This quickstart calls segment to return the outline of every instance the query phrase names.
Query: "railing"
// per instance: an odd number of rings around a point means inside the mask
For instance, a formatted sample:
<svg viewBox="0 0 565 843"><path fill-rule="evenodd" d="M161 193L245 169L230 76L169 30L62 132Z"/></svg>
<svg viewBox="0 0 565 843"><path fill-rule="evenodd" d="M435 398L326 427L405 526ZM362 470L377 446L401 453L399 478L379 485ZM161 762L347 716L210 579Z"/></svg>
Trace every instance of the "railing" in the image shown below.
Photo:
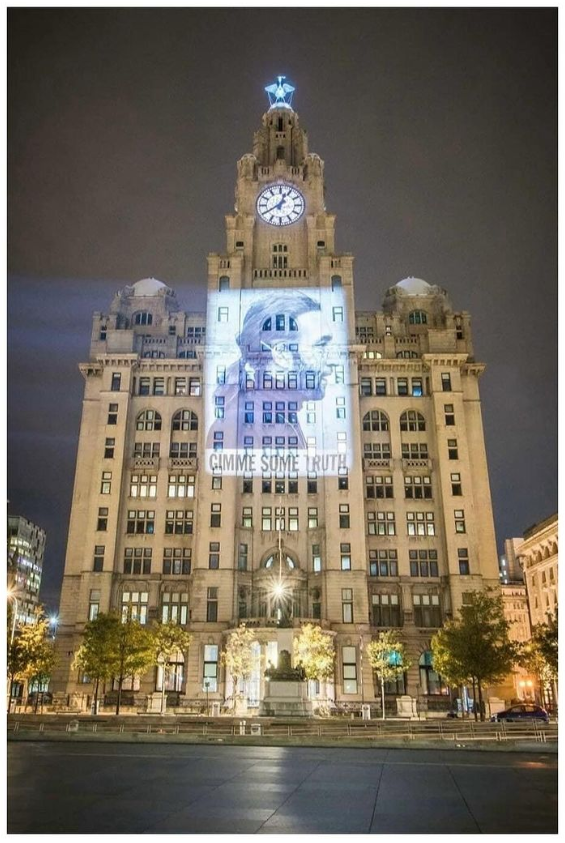
<svg viewBox="0 0 565 843"><path fill-rule="evenodd" d="M183 468L196 470L198 465L197 457L179 458L181 457L170 457L168 463L169 469Z"/></svg>
<svg viewBox="0 0 565 843"><path fill-rule="evenodd" d="M272 279L291 278L295 279L297 278L304 279L308 278L308 273L307 269L258 269L254 270L253 275L254 279Z"/></svg>

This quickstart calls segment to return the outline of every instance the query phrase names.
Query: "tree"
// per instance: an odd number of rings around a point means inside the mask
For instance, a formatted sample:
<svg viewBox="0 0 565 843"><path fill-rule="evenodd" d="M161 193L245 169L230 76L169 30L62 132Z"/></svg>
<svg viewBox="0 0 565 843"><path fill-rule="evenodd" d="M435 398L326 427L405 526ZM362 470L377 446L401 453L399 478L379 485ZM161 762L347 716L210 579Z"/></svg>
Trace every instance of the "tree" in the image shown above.
<svg viewBox="0 0 565 843"><path fill-rule="evenodd" d="M378 638L368 643L366 647L366 653L370 664L381 685L382 719L386 718L385 705L385 683L402 675L410 665L410 661L406 658L404 645L398 641L394 632L390 630L379 633Z"/></svg>
<svg viewBox="0 0 565 843"><path fill-rule="evenodd" d="M245 624L241 624L240 626L229 634L225 649L222 654L222 662L229 672L233 681L234 710L236 703L238 686L239 680L245 681L251 673L253 668L254 660L253 654L251 646L255 639L254 633L250 630L246 628Z"/></svg>
<svg viewBox="0 0 565 843"><path fill-rule="evenodd" d="M111 678L115 669L115 654L118 626L122 622L116 614L108 614L100 613L96 618L88 622L84 627L82 644L77 652L73 663L73 667L84 672L89 678L95 682L94 699L94 711L97 711L99 684Z"/></svg>
<svg viewBox="0 0 565 843"><path fill-rule="evenodd" d="M294 641L294 654L295 662L303 667L306 679L319 681L333 678L334 674L335 653L333 637L318 626L313 624L305 624L301 629L300 635Z"/></svg>
<svg viewBox="0 0 565 843"><path fill-rule="evenodd" d="M549 616L547 624L536 625L533 629L531 639L522 648L519 659L520 663L531 673L538 677L542 703L545 703L545 693L548 687L556 682L558 674L558 635L557 612L555 618ZM555 687L552 692L555 694Z"/></svg>
<svg viewBox="0 0 565 843"><path fill-rule="evenodd" d="M151 634L148 628L135 620L127 620L121 623L118 618L118 629L115 637L114 664L113 674L118 680L118 694L116 706L116 716L120 710L123 681L128 678L133 678L145 672L155 661Z"/></svg>
<svg viewBox="0 0 565 843"><path fill-rule="evenodd" d="M37 710L39 699L39 688L48 682L55 663L55 652L53 642L49 637L49 620L41 615L42 609L39 609L36 614L36 622L23 626L14 640L10 660L13 669L18 666L13 678L27 679L29 688L37 683L37 691L35 703L35 710Z"/></svg>
<svg viewBox="0 0 565 843"><path fill-rule="evenodd" d="M463 684L470 681L477 684L480 718L484 721L483 687L501 680L511 671L519 653L519 646L509 638L509 623L504 616L502 597L489 590L470 592L466 603L459 610L459 617L447 623L431 640L434 669L451 684Z"/></svg>
<svg viewBox="0 0 565 843"><path fill-rule="evenodd" d="M168 664L173 656L178 652L185 654L189 647L193 636L174 622L168 622L166 623L158 623L153 626L151 631L155 662L162 667L163 673L162 678L161 709L161 714L163 714L165 706L165 690Z"/></svg>

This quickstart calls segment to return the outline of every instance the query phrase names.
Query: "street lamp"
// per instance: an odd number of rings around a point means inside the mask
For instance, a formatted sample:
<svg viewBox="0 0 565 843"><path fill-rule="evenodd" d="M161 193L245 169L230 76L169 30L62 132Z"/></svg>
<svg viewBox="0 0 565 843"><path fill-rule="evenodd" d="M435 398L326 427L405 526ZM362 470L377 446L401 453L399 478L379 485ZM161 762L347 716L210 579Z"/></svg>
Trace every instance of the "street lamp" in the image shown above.
<svg viewBox="0 0 565 843"><path fill-rule="evenodd" d="M49 626L52 630L52 634L51 636L54 641L56 636L59 619L58 615L52 615L49 619Z"/></svg>

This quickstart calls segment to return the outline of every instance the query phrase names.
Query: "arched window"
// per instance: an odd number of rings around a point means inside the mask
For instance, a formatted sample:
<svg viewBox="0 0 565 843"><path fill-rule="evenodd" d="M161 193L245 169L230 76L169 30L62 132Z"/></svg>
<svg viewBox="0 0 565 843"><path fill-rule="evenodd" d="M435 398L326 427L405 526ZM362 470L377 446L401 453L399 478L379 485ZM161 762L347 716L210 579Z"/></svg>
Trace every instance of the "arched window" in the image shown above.
<svg viewBox="0 0 565 843"><path fill-rule="evenodd" d="M220 292L224 291L229 290L230 286L230 280L228 276L222 276L219 278L219 282L218 287Z"/></svg>
<svg viewBox="0 0 565 843"><path fill-rule="evenodd" d="M397 352L396 357L399 358L409 359L418 357L417 352L408 350L405 350Z"/></svg>
<svg viewBox="0 0 565 843"><path fill-rule="evenodd" d="M431 651L424 651L421 655L419 661L419 667L420 685L424 694L429 695L443 695L447 694L447 689L441 677L433 668L433 659Z"/></svg>
<svg viewBox="0 0 565 843"><path fill-rule="evenodd" d="M415 411L404 411L400 417L400 431L426 431L426 424L424 416L420 413Z"/></svg>
<svg viewBox="0 0 565 843"><path fill-rule="evenodd" d="M367 413L366 413L363 419L363 431L389 431L389 419L384 412L377 410L373 410Z"/></svg>
<svg viewBox="0 0 565 843"><path fill-rule="evenodd" d="M152 325L153 318L152 314L146 311L139 311L134 316L134 325Z"/></svg>
<svg viewBox="0 0 565 843"><path fill-rule="evenodd" d="M267 570L273 568L278 569L279 563L279 557L278 552L269 555L265 561L264 566ZM290 556L286 555L283 561L283 567L287 567L290 571L296 568L296 564Z"/></svg>
<svg viewBox="0 0 565 843"><path fill-rule="evenodd" d="M262 331L271 331L272 327L272 321L270 317L264 321L264 322L262 326Z"/></svg>
<svg viewBox="0 0 565 843"><path fill-rule="evenodd" d="M275 322L275 326L274 330L283 332L287 330L292 331L298 331L298 325L296 321L292 316L288 316L285 314L276 314L274 318ZM273 321L271 317L269 317L263 322L262 331L272 331L273 329L272 325Z"/></svg>
<svg viewBox="0 0 565 843"><path fill-rule="evenodd" d="M298 331L298 326L295 319L293 317L289 317L289 330L292 331Z"/></svg>
<svg viewBox="0 0 565 843"><path fill-rule="evenodd" d="M197 355L195 350L190 349L188 350L184 350L179 352L178 357L182 359L190 358L191 359L196 359Z"/></svg>
<svg viewBox="0 0 565 843"><path fill-rule="evenodd" d="M173 416L172 425L172 431L191 431L198 430L198 417L192 410L180 410Z"/></svg>
<svg viewBox="0 0 565 843"><path fill-rule="evenodd" d="M423 325L427 324L427 312L419 310L416 310L409 313L409 323L416 325Z"/></svg>
<svg viewBox="0 0 565 843"><path fill-rule="evenodd" d="M162 424L162 420L161 416L158 412L151 410L146 410L137 415L136 426L136 430L143 431L156 431L161 430Z"/></svg>
<svg viewBox="0 0 565 843"><path fill-rule="evenodd" d="M342 280L341 276L337 275L333 275L331 278L331 287L333 292L334 292L341 289L342 287Z"/></svg>

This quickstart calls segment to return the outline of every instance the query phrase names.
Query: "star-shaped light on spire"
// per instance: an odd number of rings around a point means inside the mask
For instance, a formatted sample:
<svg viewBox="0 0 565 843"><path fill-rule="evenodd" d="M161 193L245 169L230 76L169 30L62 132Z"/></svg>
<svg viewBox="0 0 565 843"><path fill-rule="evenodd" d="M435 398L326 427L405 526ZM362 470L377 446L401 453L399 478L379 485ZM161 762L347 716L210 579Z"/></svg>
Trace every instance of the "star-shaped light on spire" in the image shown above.
<svg viewBox="0 0 565 843"><path fill-rule="evenodd" d="M292 95L295 89L294 87L283 81L287 78L284 76L277 76L277 83L265 87L265 91L268 93L269 101L271 107L291 107L292 99Z"/></svg>

